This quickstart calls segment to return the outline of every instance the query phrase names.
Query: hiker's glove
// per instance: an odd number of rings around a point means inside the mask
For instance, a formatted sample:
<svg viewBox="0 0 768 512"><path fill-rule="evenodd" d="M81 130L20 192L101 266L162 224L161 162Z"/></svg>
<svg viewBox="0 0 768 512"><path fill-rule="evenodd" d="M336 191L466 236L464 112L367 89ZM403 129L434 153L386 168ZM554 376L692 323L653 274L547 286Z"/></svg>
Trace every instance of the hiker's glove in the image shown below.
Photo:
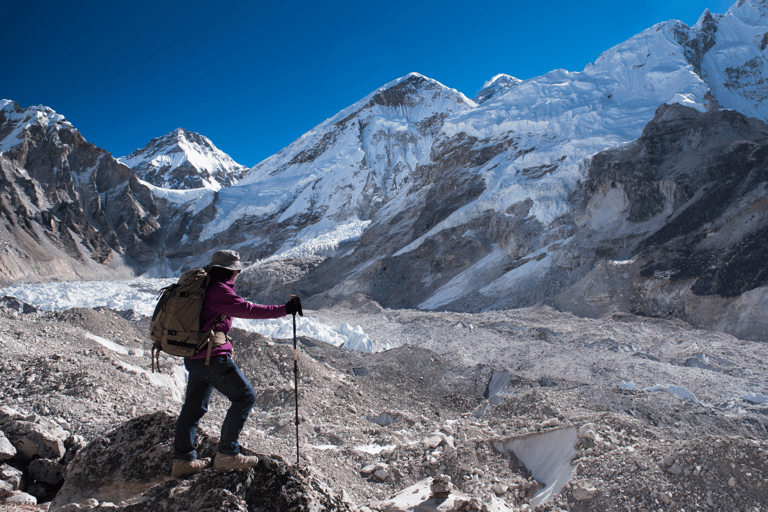
<svg viewBox="0 0 768 512"><path fill-rule="evenodd" d="M294 295L290 295L290 300L286 303L285 308L286 306L287 315L294 315L297 313L301 316L303 316L303 313L300 298Z"/></svg>

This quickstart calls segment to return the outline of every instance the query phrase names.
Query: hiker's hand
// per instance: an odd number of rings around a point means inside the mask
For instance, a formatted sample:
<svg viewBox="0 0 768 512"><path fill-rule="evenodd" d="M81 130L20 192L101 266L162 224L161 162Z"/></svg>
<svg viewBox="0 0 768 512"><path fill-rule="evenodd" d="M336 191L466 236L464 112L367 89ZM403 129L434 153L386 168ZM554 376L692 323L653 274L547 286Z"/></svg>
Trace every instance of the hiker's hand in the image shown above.
<svg viewBox="0 0 768 512"><path fill-rule="evenodd" d="M297 313L301 316L303 316L303 313L300 298L294 295L290 295L290 300L285 304L287 315L294 315Z"/></svg>

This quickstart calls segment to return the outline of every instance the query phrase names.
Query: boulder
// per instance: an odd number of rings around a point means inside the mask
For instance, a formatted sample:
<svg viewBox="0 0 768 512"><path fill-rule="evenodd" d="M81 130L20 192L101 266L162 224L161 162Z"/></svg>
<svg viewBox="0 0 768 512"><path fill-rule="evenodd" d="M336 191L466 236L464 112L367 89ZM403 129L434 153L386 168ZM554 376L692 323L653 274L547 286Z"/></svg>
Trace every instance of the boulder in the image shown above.
<svg viewBox="0 0 768 512"><path fill-rule="evenodd" d="M88 445L85 440L82 436L78 435L70 435L67 439L64 444L66 451L65 455L61 463L65 466L69 464L74 458L78 451Z"/></svg>
<svg viewBox="0 0 768 512"><path fill-rule="evenodd" d="M65 454L64 441L67 435L60 428L54 429L49 429L37 423L18 420L12 420L2 424L2 429L17 451L17 457L24 461L30 461L35 458L46 458L60 460Z"/></svg>
<svg viewBox="0 0 768 512"><path fill-rule="evenodd" d="M14 490L20 489L22 481L23 475L22 471L14 467L7 464L0 465L0 480L7 482L12 486Z"/></svg>
<svg viewBox="0 0 768 512"><path fill-rule="evenodd" d="M12 484L11 483L4 480L0 480L0 496L4 496L3 495L7 496L11 495L14 490L16 490Z"/></svg>
<svg viewBox="0 0 768 512"><path fill-rule="evenodd" d="M37 499L33 496L27 493L19 491L15 491L13 495L5 499L5 503L16 505L37 505Z"/></svg>
<svg viewBox="0 0 768 512"><path fill-rule="evenodd" d="M0 425L8 421L17 420L21 420L25 418L20 412L6 405L2 405L0 408Z"/></svg>
<svg viewBox="0 0 768 512"><path fill-rule="evenodd" d="M6 437L1 431L0 434L0 461L4 461L12 458L16 455L17 451L13 445Z"/></svg>
<svg viewBox="0 0 768 512"><path fill-rule="evenodd" d="M170 448L174 434L175 418L164 411L136 418L95 440L79 451L68 467L66 480L50 506L51 512L73 510L90 500L115 504L110 510L152 511L223 510L235 511L260 510L288 510L303 511L318 510L351 512L354 507L309 469L290 466L281 459L259 454L259 464L249 471L222 473L207 469L184 481L170 478L172 459ZM200 457L213 457L218 440L210 437L198 429L197 452ZM248 449L243 453L252 454Z"/></svg>
<svg viewBox="0 0 768 512"><path fill-rule="evenodd" d="M54 460L48 459L35 459L29 463L27 472L34 480L48 484L58 484L64 480L65 467Z"/></svg>

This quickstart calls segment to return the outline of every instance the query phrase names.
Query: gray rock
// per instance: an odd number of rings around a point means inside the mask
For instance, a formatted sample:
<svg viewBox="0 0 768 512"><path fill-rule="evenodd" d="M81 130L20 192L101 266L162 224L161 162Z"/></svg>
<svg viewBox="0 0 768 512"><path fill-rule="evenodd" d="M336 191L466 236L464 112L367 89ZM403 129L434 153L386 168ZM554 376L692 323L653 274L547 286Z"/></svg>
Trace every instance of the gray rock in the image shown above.
<svg viewBox="0 0 768 512"><path fill-rule="evenodd" d="M23 505L37 505L38 501L35 497L27 493L18 491L11 496L5 499L5 502L14 504Z"/></svg>
<svg viewBox="0 0 768 512"><path fill-rule="evenodd" d="M8 406L2 405L4 406L0 406L0 424L13 420L20 420L24 419L24 415L23 415L18 411Z"/></svg>
<svg viewBox="0 0 768 512"><path fill-rule="evenodd" d="M37 481L49 484L57 484L64 480L65 467L56 461L49 459L35 459L30 463L27 471L32 478Z"/></svg>
<svg viewBox="0 0 768 512"><path fill-rule="evenodd" d="M385 427L390 425L396 421L388 413L383 413L376 417L368 416L367 415L366 419L371 422L379 425Z"/></svg>
<svg viewBox="0 0 768 512"><path fill-rule="evenodd" d="M298 470L281 460L259 455L259 464L251 470L240 472L218 473L210 469L199 473L189 480L181 481L170 478L172 458L169 448L174 435L175 418L163 411L133 419L102 437L96 439L80 450L68 468L67 477L63 486L51 503L50 511L72 509L71 504L80 504L89 499L118 504L110 510L155 511L221 510L240 511L268 509L306 511L319 510L351 512L354 508L343 497L304 468ZM212 457L215 453L217 440L198 430L198 457ZM253 454L248 450L242 450L247 454Z"/></svg>
<svg viewBox="0 0 768 512"><path fill-rule="evenodd" d="M455 487L452 483L450 476L443 474L435 477L430 485L431 497L437 499L446 499L451 492Z"/></svg>
<svg viewBox="0 0 768 512"><path fill-rule="evenodd" d="M573 498L578 501L582 501L592 499L596 495L597 491L596 487L586 484L582 484L576 486L573 491Z"/></svg>
<svg viewBox="0 0 768 512"><path fill-rule="evenodd" d="M67 438L64 444L66 449L65 455L61 462L65 466L69 464L74 458L78 451L87 446L87 443L83 437L79 435L72 435Z"/></svg>
<svg viewBox="0 0 768 512"><path fill-rule="evenodd" d="M23 476L23 472L14 467L7 464L0 465L0 480L7 482L16 490L20 488Z"/></svg>
<svg viewBox="0 0 768 512"><path fill-rule="evenodd" d="M670 473L674 475L679 475L683 473L683 468L680 464L676 463L674 463L666 470Z"/></svg>
<svg viewBox="0 0 768 512"><path fill-rule="evenodd" d="M18 457L25 461L29 461L37 457L59 460L65 455L64 441L66 437L61 429L55 430L49 430L39 424L24 421L14 420L3 424L3 431L16 449Z"/></svg>
<svg viewBox="0 0 768 512"><path fill-rule="evenodd" d="M17 450L0 430L0 461L7 460L13 458L16 454Z"/></svg>

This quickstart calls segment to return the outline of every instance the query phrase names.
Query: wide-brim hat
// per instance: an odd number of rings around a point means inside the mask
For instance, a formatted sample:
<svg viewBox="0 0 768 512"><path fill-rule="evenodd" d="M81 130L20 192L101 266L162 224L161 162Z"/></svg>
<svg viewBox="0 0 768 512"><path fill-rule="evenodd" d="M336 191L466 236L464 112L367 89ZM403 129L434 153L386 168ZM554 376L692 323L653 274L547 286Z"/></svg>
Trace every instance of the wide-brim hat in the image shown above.
<svg viewBox="0 0 768 512"><path fill-rule="evenodd" d="M211 258L211 262L209 266L214 267L212 266L220 267L232 270L242 270L247 267L240 259L238 252L230 250L221 250L214 253Z"/></svg>

